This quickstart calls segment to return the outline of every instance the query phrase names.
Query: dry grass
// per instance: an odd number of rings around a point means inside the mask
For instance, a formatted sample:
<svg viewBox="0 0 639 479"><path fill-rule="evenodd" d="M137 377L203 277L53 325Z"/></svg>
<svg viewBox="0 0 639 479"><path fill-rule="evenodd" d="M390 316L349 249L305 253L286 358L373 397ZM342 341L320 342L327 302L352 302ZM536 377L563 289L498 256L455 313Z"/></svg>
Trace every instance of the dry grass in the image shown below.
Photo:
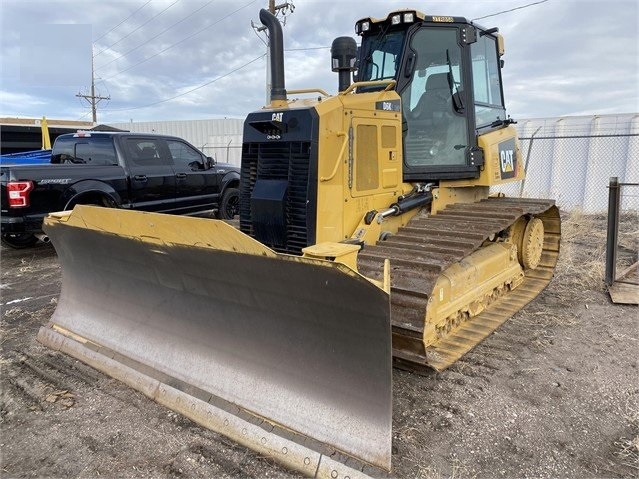
<svg viewBox="0 0 639 479"><path fill-rule="evenodd" d="M607 215L588 215L578 210L562 214L562 237L561 250L557 266L553 288L561 298L572 299L578 297L579 293L587 290L604 291L605 287L604 279L605 275L607 228ZM621 216L618 241L617 266L618 270L637 261L638 240L639 236L639 223L636 212L629 212Z"/></svg>
<svg viewBox="0 0 639 479"><path fill-rule="evenodd" d="M587 290L604 290L606 232L607 226L605 216L595 215L586 215L578 210L562 215L562 240L553 289L557 294L566 299L572 299L578 296L580 292Z"/></svg>
<svg viewBox="0 0 639 479"><path fill-rule="evenodd" d="M622 408L621 413L622 417L627 420L633 433L630 438L623 437L615 443L616 450L614 454L619 458L621 464L639 471L639 406L635 395L630 396Z"/></svg>
<svg viewBox="0 0 639 479"><path fill-rule="evenodd" d="M562 231L561 248L553 282L549 289L551 296L547 302L537 302L512 320L528 327L545 329L560 325L577 325L577 314L570 315L564 310L558 310L555 303L567 305L581 303L587 308L588 295L593 291L605 292L606 286L604 281L605 275L607 226L607 216L603 214L598 215L586 214L578 210L568 213L562 211ZM620 219L617 271L637 261L637 240L639 233L636 213L626 213ZM541 337L540 341L544 342L547 338Z"/></svg>

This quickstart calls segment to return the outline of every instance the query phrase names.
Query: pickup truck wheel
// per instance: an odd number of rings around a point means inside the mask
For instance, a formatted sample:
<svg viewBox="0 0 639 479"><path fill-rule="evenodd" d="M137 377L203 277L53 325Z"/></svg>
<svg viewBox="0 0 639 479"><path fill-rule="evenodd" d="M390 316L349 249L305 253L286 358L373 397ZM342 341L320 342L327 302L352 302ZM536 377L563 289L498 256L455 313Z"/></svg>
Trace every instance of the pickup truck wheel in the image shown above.
<svg viewBox="0 0 639 479"><path fill-rule="evenodd" d="M218 219L232 219L239 214L239 203L240 199L239 194L239 189L235 188L227 188L223 194L220 203L218 213Z"/></svg>
<svg viewBox="0 0 639 479"><path fill-rule="evenodd" d="M36 244L38 240L33 234L27 233L3 233L1 236L1 240L2 244L10 247L16 249L21 249L25 248L30 247Z"/></svg>

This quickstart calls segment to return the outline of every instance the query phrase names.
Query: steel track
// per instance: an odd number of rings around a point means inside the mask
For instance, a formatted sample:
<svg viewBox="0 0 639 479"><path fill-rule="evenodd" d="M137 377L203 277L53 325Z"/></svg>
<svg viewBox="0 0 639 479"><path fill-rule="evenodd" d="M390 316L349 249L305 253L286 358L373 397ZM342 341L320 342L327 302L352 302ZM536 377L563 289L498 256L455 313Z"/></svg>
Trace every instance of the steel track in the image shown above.
<svg viewBox="0 0 639 479"><path fill-rule="evenodd" d="M433 216L417 215L395 234L373 246L368 246L358 255L358 269L363 275L381 280L384 259L389 258L391 266L391 315L394 363L396 367L421 372L431 369L442 370L451 365L494 331L506 320L538 295L548 284L552 278L559 251L560 229L559 213L552 200L504 198L487 198L477 203L452 205ZM545 233L541 262L536 269L526 271L523 283L494 302L482 313L473 317L426 349L423 343L425 314L428 300L438 278L444 270L480 248L485 241L505 230L523 215L533 215L543 220Z"/></svg>

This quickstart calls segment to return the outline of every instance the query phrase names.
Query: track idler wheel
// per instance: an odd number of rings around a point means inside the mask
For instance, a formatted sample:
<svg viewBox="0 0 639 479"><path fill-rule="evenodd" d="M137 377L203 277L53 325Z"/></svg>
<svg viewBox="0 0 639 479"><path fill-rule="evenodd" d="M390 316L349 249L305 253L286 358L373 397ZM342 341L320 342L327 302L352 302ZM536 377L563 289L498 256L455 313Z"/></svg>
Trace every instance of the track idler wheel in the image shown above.
<svg viewBox="0 0 639 479"><path fill-rule="evenodd" d="M543 249L544 237L544 227L541 219L533 217L527 223L521 242L518 249L519 253L519 261L525 269L535 269L538 265L541 259Z"/></svg>

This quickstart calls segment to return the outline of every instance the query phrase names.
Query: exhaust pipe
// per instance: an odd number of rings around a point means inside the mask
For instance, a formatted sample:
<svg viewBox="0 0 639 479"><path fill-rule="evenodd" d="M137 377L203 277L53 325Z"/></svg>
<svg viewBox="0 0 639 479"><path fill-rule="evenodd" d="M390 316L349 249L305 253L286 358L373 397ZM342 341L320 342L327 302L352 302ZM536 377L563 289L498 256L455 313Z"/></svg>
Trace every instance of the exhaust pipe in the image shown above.
<svg viewBox="0 0 639 479"><path fill-rule="evenodd" d="M284 70L283 37L281 25L279 21L272 13L265 9L261 9L259 16L261 23L266 26L269 32L269 42L271 57L271 92L270 96L272 101L285 100L287 96L285 87Z"/></svg>
<svg viewBox="0 0 639 479"><path fill-rule="evenodd" d="M34 234L34 236L44 243L49 243L50 241L50 240L49 236L43 233L39 233L41 234Z"/></svg>

